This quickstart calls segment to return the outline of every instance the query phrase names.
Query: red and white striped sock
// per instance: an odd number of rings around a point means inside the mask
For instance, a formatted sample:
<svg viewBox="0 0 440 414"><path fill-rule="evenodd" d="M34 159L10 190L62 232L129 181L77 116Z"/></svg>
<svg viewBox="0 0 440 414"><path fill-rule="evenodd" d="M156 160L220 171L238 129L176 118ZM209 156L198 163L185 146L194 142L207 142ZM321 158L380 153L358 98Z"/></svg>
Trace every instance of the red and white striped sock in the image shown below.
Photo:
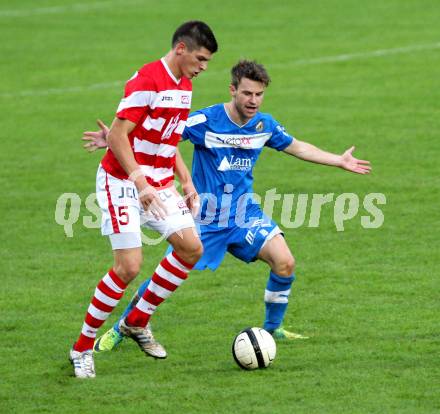
<svg viewBox="0 0 440 414"><path fill-rule="evenodd" d="M113 269L110 269L109 271L98 284L95 290L94 296L89 306L81 332L78 341L74 344L73 349L77 351L82 352L93 348L94 341L98 330L103 324L112 311L116 306L123 295L127 285L120 279Z"/></svg>
<svg viewBox="0 0 440 414"><path fill-rule="evenodd" d="M173 251L164 258L157 267L148 286L143 295L136 305L126 317L126 323L131 326L144 327L146 326L151 316L159 305L175 291L183 282L187 277L189 272L194 265L184 261Z"/></svg>

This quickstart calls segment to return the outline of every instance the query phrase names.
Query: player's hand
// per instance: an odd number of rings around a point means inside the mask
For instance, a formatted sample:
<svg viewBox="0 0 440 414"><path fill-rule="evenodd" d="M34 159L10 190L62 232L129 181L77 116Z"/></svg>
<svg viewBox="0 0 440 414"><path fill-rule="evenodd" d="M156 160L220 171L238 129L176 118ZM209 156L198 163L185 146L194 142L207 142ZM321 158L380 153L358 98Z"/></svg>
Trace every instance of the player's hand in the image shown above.
<svg viewBox="0 0 440 414"><path fill-rule="evenodd" d="M194 218L196 216L199 210L200 206L200 198L192 182L191 182L184 185L182 185L182 189L184 197L185 202L187 206L190 210Z"/></svg>
<svg viewBox="0 0 440 414"><path fill-rule="evenodd" d="M341 156L341 162L340 167L348 171L360 174L368 174L371 170L370 161L357 159L352 156L353 151L356 149L353 145L352 147L345 151Z"/></svg>
<svg viewBox="0 0 440 414"><path fill-rule="evenodd" d="M155 188L147 184L145 184L141 190L138 190L139 201L144 211L149 212L154 216L156 220L163 220L167 215L167 210L165 205L161 200L159 195Z"/></svg>
<svg viewBox="0 0 440 414"><path fill-rule="evenodd" d="M98 149L107 147L107 140L106 140L109 130L109 128L98 118L97 123L100 129L101 130L95 131L87 131L83 133L82 141L88 141L83 147L89 152L93 152Z"/></svg>

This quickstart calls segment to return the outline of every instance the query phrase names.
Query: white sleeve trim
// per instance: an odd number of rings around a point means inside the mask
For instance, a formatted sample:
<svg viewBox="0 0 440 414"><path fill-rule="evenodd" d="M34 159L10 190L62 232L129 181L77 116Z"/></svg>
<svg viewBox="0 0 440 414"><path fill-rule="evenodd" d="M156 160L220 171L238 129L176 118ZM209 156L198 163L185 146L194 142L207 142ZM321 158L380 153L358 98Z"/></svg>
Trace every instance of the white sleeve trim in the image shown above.
<svg viewBox="0 0 440 414"><path fill-rule="evenodd" d="M154 101L156 97L157 93L152 91L136 91L121 100L119 105L117 109L117 113L125 109L133 107L142 107L151 106Z"/></svg>
<svg viewBox="0 0 440 414"><path fill-rule="evenodd" d="M186 123L186 127L191 127L196 125L207 121L207 119L205 115L203 114L198 114L188 118Z"/></svg>

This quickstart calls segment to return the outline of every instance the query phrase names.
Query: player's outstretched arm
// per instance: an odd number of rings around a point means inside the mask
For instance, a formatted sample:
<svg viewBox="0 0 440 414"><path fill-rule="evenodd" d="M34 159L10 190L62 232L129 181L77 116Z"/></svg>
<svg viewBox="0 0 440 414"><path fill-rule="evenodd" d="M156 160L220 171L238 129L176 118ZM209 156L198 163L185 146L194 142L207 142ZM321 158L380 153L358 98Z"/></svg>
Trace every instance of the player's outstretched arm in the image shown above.
<svg viewBox="0 0 440 414"><path fill-rule="evenodd" d="M354 146L348 149L341 155L334 154L320 149L313 145L299 140L295 140L283 151L298 158L303 160L325 165L335 166L354 173L363 174L368 174L371 170L370 161L357 159L352 154L355 148Z"/></svg>
<svg viewBox="0 0 440 414"><path fill-rule="evenodd" d="M82 140L87 142L82 146L89 152L93 152L98 149L107 148L107 137L109 132L109 128L99 119L97 119L97 123L100 129L97 131L85 131L83 134Z"/></svg>

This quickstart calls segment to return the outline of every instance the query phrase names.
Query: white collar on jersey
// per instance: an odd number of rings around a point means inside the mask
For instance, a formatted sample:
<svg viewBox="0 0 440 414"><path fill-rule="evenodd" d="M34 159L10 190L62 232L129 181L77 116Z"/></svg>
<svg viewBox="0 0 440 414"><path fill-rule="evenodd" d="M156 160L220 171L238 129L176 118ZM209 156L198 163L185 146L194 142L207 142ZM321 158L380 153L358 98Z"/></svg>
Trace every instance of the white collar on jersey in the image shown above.
<svg viewBox="0 0 440 414"><path fill-rule="evenodd" d="M232 119L226 108L225 104L223 104L223 109L226 115L230 121L232 123L241 129L242 128L243 128L247 125L253 120L256 115L248 120L245 124L241 125L232 120Z"/></svg>
<svg viewBox="0 0 440 414"><path fill-rule="evenodd" d="M178 84L180 83L180 79L177 79L172 72L169 67L165 60L165 57L162 57L160 60L162 63L164 67L168 74L175 83Z"/></svg>

